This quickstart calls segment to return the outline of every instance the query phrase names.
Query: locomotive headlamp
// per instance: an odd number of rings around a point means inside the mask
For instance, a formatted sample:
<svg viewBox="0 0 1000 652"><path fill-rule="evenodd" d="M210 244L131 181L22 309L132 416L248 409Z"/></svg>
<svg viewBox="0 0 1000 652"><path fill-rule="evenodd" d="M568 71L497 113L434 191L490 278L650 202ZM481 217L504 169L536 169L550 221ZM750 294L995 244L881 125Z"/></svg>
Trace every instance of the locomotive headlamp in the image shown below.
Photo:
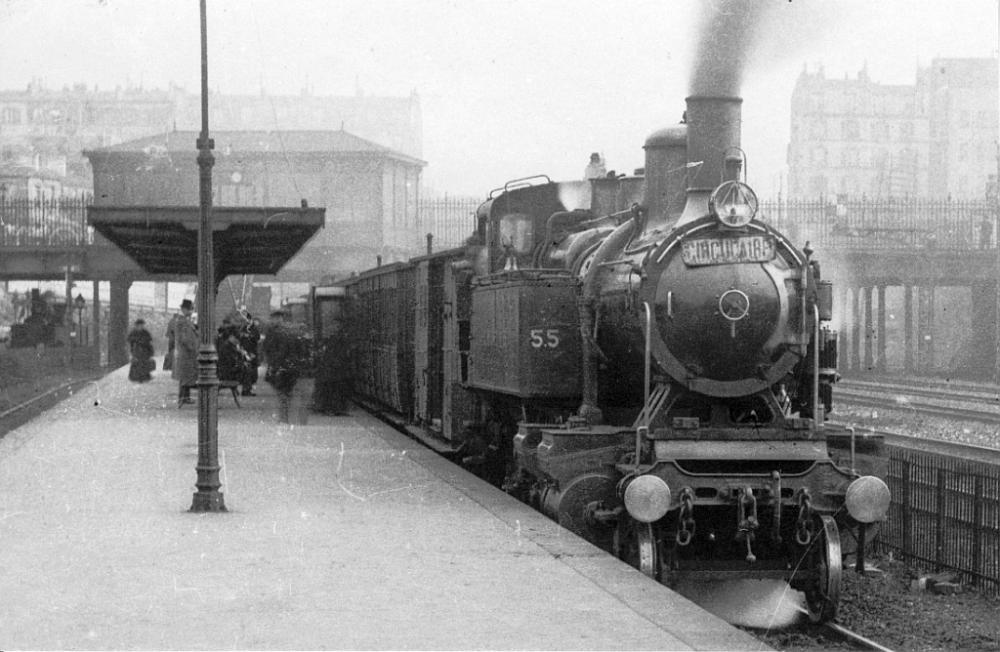
<svg viewBox="0 0 1000 652"><path fill-rule="evenodd" d="M712 193L709 199L709 211L724 225L730 227L741 227L749 224L756 214L758 209L758 200L756 194L747 184L737 181L727 181L716 188Z"/></svg>
<svg viewBox="0 0 1000 652"><path fill-rule="evenodd" d="M629 514L638 521L645 523L652 523L663 517L669 509L671 497L671 492L665 481L658 476L650 475L643 475L636 478L629 483L624 492L624 504Z"/></svg>
<svg viewBox="0 0 1000 652"><path fill-rule="evenodd" d="M890 502L890 492L884 481L874 476L863 476L854 480L848 487L845 498L845 505L850 515L861 523L869 523L884 520L887 514Z"/></svg>

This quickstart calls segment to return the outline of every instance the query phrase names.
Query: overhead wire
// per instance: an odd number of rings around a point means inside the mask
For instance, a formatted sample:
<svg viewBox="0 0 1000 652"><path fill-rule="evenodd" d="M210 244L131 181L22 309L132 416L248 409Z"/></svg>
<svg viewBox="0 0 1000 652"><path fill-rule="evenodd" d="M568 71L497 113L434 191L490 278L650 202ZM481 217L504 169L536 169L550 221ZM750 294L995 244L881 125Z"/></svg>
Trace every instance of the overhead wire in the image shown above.
<svg viewBox="0 0 1000 652"><path fill-rule="evenodd" d="M249 14L257 42L258 68L260 72L261 94L265 96L271 112L271 131L277 140L280 155L284 161L287 171L287 176L291 183L295 193L300 200L304 199L299 177L300 173L292 163L278 117L276 105L273 95L264 94L265 80L264 72L265 68L264 54L265 50L265 41L262 36L260 23L256 14L253 3L247 3ZM266 155L261 157L263 169L262 183L267 183L271 176L268 166L270 161ZM252 282L244 275L242 296L244 304L248 303L246 296L248 281L252 293ZM269 191L265 202L265 187L260 187L261 204L273 202ZM276 215L267 216L264 227L265 229L271 221Z"/></svg>

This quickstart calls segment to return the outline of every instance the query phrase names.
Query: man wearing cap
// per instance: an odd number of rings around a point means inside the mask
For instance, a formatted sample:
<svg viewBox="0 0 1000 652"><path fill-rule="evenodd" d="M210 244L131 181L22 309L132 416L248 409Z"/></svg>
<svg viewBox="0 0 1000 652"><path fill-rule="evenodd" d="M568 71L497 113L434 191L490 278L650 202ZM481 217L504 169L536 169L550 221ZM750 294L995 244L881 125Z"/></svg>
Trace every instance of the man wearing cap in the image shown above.
<svg viewBox="0 0 1000 652"><path fill-rule="evenodd" d="M190 395L190 388L197 383L197 353L199 341L196 327L192 319L193 305L192 300L184 299L181 304L181 313L173 324L174 360L171 377L178 381L179 388L178 399L178 405L195 402Z"/></svg>

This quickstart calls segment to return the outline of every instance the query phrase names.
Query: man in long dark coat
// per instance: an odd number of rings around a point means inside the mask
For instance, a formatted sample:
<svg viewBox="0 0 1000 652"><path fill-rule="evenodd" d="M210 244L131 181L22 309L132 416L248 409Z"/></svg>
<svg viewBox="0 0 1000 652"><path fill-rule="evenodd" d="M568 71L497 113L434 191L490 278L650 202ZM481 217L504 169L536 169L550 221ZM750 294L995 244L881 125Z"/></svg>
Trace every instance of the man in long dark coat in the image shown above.
<svg viewBox="0 0 1000 652"><path fill-rule="evenodd" d="M174 363L171 376L178 381L178 405L194 402L190 395L190 388L196 385L197 379L197 352L199 344L199 338L196 327L192 319L193 309L193 302L185 298L181 305L181 313L174 323Z"/></svg>

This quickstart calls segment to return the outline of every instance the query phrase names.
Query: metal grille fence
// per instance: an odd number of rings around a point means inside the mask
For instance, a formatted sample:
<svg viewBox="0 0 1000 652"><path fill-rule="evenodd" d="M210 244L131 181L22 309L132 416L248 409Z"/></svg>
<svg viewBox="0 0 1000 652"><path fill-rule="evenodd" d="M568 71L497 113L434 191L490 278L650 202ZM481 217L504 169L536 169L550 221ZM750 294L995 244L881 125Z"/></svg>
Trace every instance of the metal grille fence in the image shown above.
<svg viewBox="0 0 1000 652"><path fill-rule="evenodd" d="M997 203L988 200L883 199L861 198L837 201L825 199L811 200L766 200L760 204L763 219L788 235L797 245L809 240L812 245L832 249L924 249L936 247L952 249L992 249L997 247Z"/></svg>
<svg viewBox="0 0 1000 652"><path fill-rule="evenodd" d="M778 198L761 202L761 216L797 243L811 242L813 246L831 249L924 249L934 247L953 249L995 249L998 243L997 205L988 200L877 199L865 198L837 201L825 199L791 201ZM86 208L90 198L29 199L0 196L0 246L56 246L93 244L93 230L86 225ZM420 200L418 211L418 231L434 234L435 250L461 246L475 230L475 212L482 200L476 198L445 196Z"/></svg>
<svg viewBox="0 0 1000 652"><path fill-rule="evenodd" d="M69 198L47 199L7 198L0 196L0 246L73 246L93 244L93 229L86 224L86 207L89 203L89 198Z"/></svg>
<svg viewBox="0 0 1000 652"><path fill-rule="evenodd" d="M476 225L475 212L482 201L473 197L445 197L421 200L419 206L419 222L425 231L434 235L434 248L438 250L461 246L474 233Z"/></svg>
<svg viewBox="0 0 1000 652"><path fill-rule="evenodd" d="M960 571L975 585L994 595L1000 595L1000 474L996 465L890 446L889 475L888 481L893 497L887 524L883 525L878 545L884 550L894 552L922 567Z"/></svg>

